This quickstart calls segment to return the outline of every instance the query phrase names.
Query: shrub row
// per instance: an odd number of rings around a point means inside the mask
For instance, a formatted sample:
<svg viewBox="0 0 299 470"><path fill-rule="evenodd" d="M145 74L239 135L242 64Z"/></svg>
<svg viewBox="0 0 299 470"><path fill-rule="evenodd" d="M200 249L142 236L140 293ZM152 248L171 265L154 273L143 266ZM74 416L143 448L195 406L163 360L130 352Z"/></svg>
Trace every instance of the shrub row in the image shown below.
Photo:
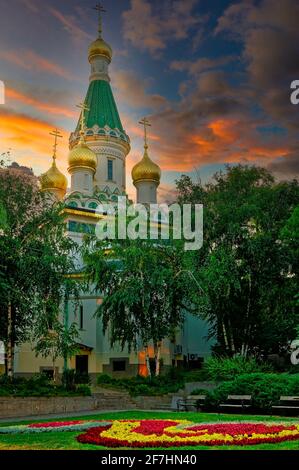
<svg viewBox="0 0 299 470"><path fill-rule="evenodd" d="M131 396L145 395L148 396L163 395L169 393L176 393L179 389L184 387L184 382L182 374L178 371L171 370L168 374L156 377L146 377L138 376L130 378L119 379L113 378L106 374L101 374L98 376L97 383L102 386L123 389L127 390Z"/></svg>
<svg viewBox="0 0 299 470"><path fill-rule="evenodd" d="M221 357L212 357L208 358L204 364L204 371L206 372L206 376L211 380L216 381L223 381L230 380L240 375L254 373L273 372L273 368L272 365L266 362L259 362L254 358L245 358L241 356L238 356L233 358Z"/></svg>
<svg viewBox="0 0 299 470"><path fill-rule="evenodd" d="M69 391L64 385L56 385L49 381L49 379L43 374L37 374L28 379L22 378L15 378L11 380L5 375L0 376L0 396L27 397L41 397L64 396L88 396L92 394L89 386L85 384L79 384Z"/></svg>
<svg viewBox="0 0 299 470"><path fill-rule="evenodd" d="M253 408L259 411L269 411L273 405L278 404L280 396L299 396L299 374L291 374L285 373L281 374L267 373L250 373L240 375L232 380L223 382L215 390L207 392L205 403L205 410L214 410L218 408L219 404L225 402L228 395L251 395ZM203 391L195 390L191 394L196 395Z"/></svg>

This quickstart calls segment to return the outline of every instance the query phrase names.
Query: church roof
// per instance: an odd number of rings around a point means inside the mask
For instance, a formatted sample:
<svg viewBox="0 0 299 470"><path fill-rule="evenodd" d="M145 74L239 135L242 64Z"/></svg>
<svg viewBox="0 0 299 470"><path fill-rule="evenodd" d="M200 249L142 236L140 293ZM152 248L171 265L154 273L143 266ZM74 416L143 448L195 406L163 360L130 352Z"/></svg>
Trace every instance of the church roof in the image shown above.
<svg viewBox="0 0 299 470"><path fill-rule="evenodd" d="M90 82L85 101L85 105L90 109L85 112L85 118L86 128L89 129L96 125L103 129L106 125L112 129L117 129L122 132L124 131L119 115L112 91L110 83L104 80L95 80ZM79 125L78 123L77 129L79 129Z"/></svg>

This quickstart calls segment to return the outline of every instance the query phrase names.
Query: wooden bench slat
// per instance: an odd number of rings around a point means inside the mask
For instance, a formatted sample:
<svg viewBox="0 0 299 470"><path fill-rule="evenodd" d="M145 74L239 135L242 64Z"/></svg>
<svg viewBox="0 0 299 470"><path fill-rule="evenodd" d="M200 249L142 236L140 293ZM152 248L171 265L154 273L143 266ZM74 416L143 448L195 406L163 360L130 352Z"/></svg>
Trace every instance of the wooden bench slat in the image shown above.
<svg viewBox="0 0 299 470"><path fill-rule="evenodd" d="M251 395L228 395L227 399L236 400L251 400Z"/></svg>
<svg viewBox="0 0 299 470"><path fill-rule="evenodd" d="M299 409L299 406L295 406L281 405L274 405L276 406L272 406L272 408L279 409Z"/></svg>
<svg viewBox="0 0 299 470"><path fill-rule="evenodd" d="M245 407L241 404L220 404L219 407L235 407L242 408ZM247 404L246 406L248 406Z"/></svg>

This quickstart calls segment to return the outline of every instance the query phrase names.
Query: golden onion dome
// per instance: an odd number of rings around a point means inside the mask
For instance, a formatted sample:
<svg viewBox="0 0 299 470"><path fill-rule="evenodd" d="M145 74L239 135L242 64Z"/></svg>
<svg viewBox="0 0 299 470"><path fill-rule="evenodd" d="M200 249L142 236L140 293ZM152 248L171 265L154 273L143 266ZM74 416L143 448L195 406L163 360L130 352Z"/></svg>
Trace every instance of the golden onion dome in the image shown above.
<svg viewBox="0 0 299 470"><path fill-rule="evenodd" d="M88 52L88 57L89 63L96 56L103 56L107 58L109 62L110 63L112 59L112 53L113 55L112 49L109 44L108 44L104 41L102 37L98 37L95 41L90 44Z"/></svg>
<svg viewBox="0 0 299 470"><path fill-rule="evenodd" d="M85 142L82 134L79 142L70 152L68 158L69 167L68 171L69 171L75 168L87 168L92 169L95 173L97 165L97 158L95 153L87 146Z"/></svg>
<svg viewBox="0 0 299 470"><path fill-rule="evenodd" d="M53 158L53 162L51 168L45 173L40 176L41 187L43 191L55 191L60 192L63 196L66 192L67 186L67 179L58 169L56 165L55 158Z"/></svg>
<svg viewBox="0 0 299 470"><path fill-rule="evenodd" d="M153 181L159 184L160 183L161 173L160 167L152 161L148 155L147 146L145 146L145 150L144 155L141 161L134 166L132 170L132 177L134 185L140 181Z"/></svg>

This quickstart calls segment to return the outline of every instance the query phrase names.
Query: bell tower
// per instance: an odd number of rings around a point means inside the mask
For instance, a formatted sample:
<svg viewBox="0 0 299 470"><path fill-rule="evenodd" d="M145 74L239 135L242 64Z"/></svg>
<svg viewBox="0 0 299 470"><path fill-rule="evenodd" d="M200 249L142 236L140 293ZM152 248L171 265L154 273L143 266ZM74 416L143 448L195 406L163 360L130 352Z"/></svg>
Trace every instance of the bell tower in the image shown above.
<svg viewBox="0 0 299 470"><path fill-rule="evenodd" d="M108 193L108 196L115 195L124 195L126 188L126 157L130 150L130 140L123 127L121 121L111 88L109 73L109 65L111 62L113 53L111 46L102 38L102 13L105 11L100 3L95 8L98 13L98 38L90 44L88 51L88 59L91 66L91 71L89 81L89 85L84 104L87 108L85 112L85 126L84 135L85 141L89 148L96 154L97 162L93 183L94 189ZM78 144L80 137L80 118L76 130L70 135L70 150Z"/></svg>

